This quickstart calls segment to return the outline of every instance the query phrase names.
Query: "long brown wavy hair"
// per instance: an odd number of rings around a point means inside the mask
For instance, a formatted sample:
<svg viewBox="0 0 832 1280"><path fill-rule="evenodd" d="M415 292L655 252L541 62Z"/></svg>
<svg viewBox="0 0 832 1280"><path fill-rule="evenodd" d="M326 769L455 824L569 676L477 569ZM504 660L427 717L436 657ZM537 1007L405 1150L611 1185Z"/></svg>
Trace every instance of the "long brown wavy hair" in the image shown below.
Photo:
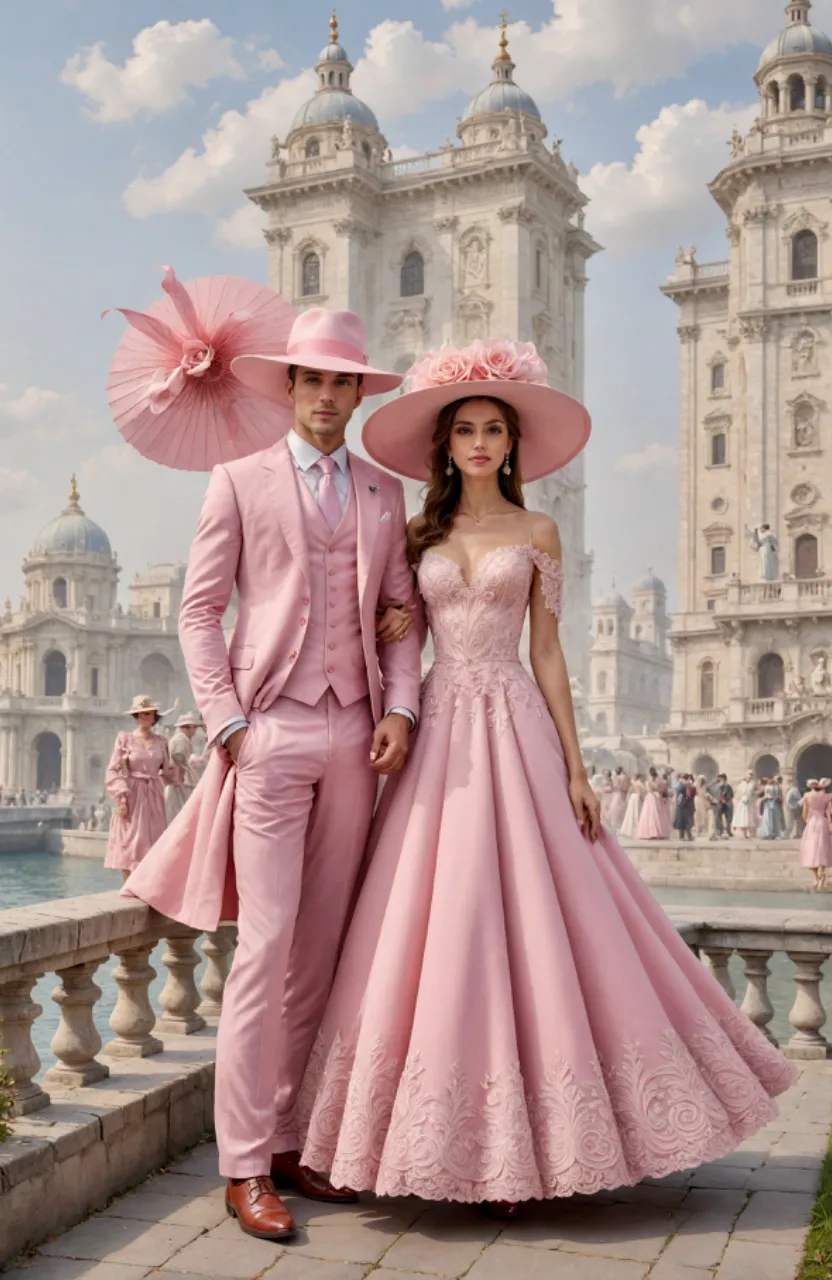
<svg viewBox="0 0 832 1280"><path fill-rule="evenodd" d="M451 476L446 474L449 441L457 413L462 406L471 400L486 399L498 407L504 419L510 442L511 473L507 476L501 467L498 473L499 488L503 497L520 508L525 508L517 445L522 435L517 411L510 405L497 397L471 395L459 399L447 405L439 412L432 440L430 463L431 473L420 521L411 528L409 543L409 553L412 565L417 566L426 550L445 541L451 530L460 502L462 490L462 478L459 470L454 464Z"/></svg>

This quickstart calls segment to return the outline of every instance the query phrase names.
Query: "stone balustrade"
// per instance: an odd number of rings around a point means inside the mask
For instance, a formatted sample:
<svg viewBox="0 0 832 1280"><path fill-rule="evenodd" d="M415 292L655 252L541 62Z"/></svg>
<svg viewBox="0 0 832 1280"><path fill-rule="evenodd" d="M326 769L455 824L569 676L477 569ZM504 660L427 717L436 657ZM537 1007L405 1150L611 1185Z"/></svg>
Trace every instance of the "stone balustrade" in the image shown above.
<svg viewBox="0 0 832 1280"><path fill-rule="evenodd" d="M159 915L144 904L109 892L79 898L48 902L0 914L0 1041L6 1052L5 1065L15 1081L17 1115L29 1115L50 1105L50 1088L79 1089L108 1078L117 1064L164 1053L164 1035L193 1035L219 1016L223 988L234 944L234 929L226 926L205 937L201 950L207 966L199 990L194 975L200 960L196 945L200 935ZM51 996L60 1009L60 1022L51 1043L52 1062L40 1082L41 1061L33 1042L32 1029L43 1008L31 998L37 980L54 973L58 982ZM108 1023L113 1036L105 1048L95 1020L95 1007L102 993L95 980L98 969L113 956L118 961L112 973L119 994ZM162 959L168 976L159 997L160 1015L152 1008L148 989L156 974L148 959L160 939L168 945Z"/></svg>
<svg viewBox="0 0 832 1280"><path fill-rule="evenodd" d="M802 1060L824 1059L830 1056L830 1045L821 1031L827 1020L821 988L823 966L832 952L832 913L803 911L792 912L780 909L683 908L669 907L667 911L687 943L711 969L721 986L732 999L738 999L729 968L729 961L736 954L742 962L746 987L739 1004L750 1020L764 1032L773 1043L778 1043L769 1027L775 1015L769 992L769 963L775 953L785 953L793 967L794 993L788 1019L794 1032L779 1046L787 1057Z"/></svg>

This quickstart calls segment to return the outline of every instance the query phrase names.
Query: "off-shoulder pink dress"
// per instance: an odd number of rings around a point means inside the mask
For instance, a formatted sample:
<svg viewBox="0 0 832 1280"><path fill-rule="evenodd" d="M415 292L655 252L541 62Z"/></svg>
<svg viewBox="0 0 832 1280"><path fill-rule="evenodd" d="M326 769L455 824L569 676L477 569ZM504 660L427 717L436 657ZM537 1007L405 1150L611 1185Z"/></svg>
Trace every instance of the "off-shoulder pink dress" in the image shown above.
<svg viewBox="0 0 832 1280"><path fill-rule="evenodd" d="M163 785L176 783L180 774L170 759L167 740L154 732L146 746L133 732L119 732L107 771L105 784L108 793L116 805L126 802L129 816L123 819L114 810L111 819L105 867L130 871L136 867L167 827Z"/></svg>
<svg viewBox="0 0 832 1280"><path fill-rule="evenodd" d="M468 584L458 566L435 549L424 554L418 576L434 639L435 661L424 684L421 724L406 767L385 790L371 834L368 867L322 1025L308 1065L296 1116L306 1134L303 1162L360 1191L469 1202L557 1197L626 1185L721 1157L775 1117L773 1097L793 1083L795 1069L743 1015L678 935L608 828L594 845L581 832L572 809L560 738L540 689L519 660L518 647L531 591L555 614L560 607L561 566L533 547L517 545L491 552Z"/></svg>

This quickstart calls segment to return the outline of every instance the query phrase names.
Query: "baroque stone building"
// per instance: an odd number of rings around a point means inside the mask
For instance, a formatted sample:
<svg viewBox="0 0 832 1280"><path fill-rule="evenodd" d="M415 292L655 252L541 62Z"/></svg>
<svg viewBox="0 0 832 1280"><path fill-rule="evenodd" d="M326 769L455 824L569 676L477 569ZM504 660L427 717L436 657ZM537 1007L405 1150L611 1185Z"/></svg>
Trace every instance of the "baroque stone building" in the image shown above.
<svg viewBox="0 0 832 1280"><path fill-rule="evenodd" d="M631 604L614 588L593 606L593 638L589 656L590 678L587 698L588 732L593 741L624 736L632 738L653 736L666 725L669 713L672 678L672 663L668 642L669 626L665 584L648 570L648 574L633 585Z"/></svg>
<svg viewBox="0 0 832 1280"><path fill-rule="evenodd" d="M673 625L674 673L671 721L665 735L674 763L712 774L718 765L736 778L749 766L761 774L832 776L829 715L832 710L832 272L832 40L810 25L808 0L795 0L786 7L787 26L764 50L756 76L761 111L746 137L734 130L728 162L709 187L726 218L729 256L724 262L698 263L694 249L678 252L674 274L662 290L678 306L681 349L679 610ZM774 534L777 552L756 549Z"/></svg>
<svg viewBox="0 0 832 1280"><path fill-rule="evenodd" d="M68 506L44 528L23 564L25 593L16 612L8 600L0 621L0 783L8 790L56 787L89 800L99 796L116 733L131 724L124 714L136 692L147 692L168 709L178 696L183 707L190 704L190 689L177 639L177 623L184 579L184 565L159 565L136 577L130 587L130 605L126 613L117 598L120 568L106 533L83 512L73 476Z"/></svg>
<svg viewBox="0 0 832 1280"><path fill-rule="evenodd" d="M300 308L321 305L350 308L366 319L370 357L403 373L426 349L493 336L534 341L548 365L551 383L583 399L586 262L599 248L584 228L585 198L578 187L576 168L563 162L559 142L546 146L547 130L535 101L516 84L504 26L490 84L472 99L457 128L457 142L409 159L394 160L373 110L351 92L352 67L332 19L330 41L319 57L317 93L300 110L284 143L275 138L264 184L246 193L266 213L270 284ZM590 559L584 540L584 461L580 457L556 476L529 487L529 503L557 518L563 539L567 605L562 626L570 670L586 679L590 608ZM407 491L411 507L419 501L417 485Z"/></svg>

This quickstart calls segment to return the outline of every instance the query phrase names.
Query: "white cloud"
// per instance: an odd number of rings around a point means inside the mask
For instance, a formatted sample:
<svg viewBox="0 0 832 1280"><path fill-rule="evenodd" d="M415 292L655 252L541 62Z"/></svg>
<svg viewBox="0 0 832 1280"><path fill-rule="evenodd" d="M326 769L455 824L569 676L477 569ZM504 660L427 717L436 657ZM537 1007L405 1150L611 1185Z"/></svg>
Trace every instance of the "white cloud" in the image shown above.
<svg viewBox="0 0 832 1280"><path fill-rule="evenodd" d="M123 194L126 207L133 216L140 217L176 210L216 212L238 197L242 187L255 184L262 175L269 152L269 140L275 134L285 138L296 111L314 92L315 80L311 70L283 80L275 86L270 86L241 110L226 110L217 124L203 134L201 151L191 146L172 164L156 177L137 177Z"/></svg>
<svg viewBox="0 0 832 1280"><path fill-rule="evenodd" d="M236 248L253 250L263 253L265 244L263 234L266 223L266 219L262 211L255 205L248 203L239 208L229 216L218 221L215 231L215 238L217 242Z"/></svg>
<svg viewBox="0 0 832 1280"><path fill-rule="evenodd" d="M721 106L713 108L696 98L683 105L666 105L655 119L637 130L638 151L631 165L620 161L595 165L581 180L582 188L592 201L588 215L591 230L611 252L635 251L649 247L656 239L686 229L685 234L699 234L699 227L711 227L721 216L708 191L707 184L728 161L727 142L734 126L746 133L758 111L755 106Z"/></svg>
<svg viewBox="0 0 832 1280"><path fill-rule="evenodd" d="M31 503L38 489L38 485L33 476L26 470L18 470L0 467L0 507L5 514L12 510L20 511Z"/></svg>
<svg viewBox="0 0 832 1280"><path fill-rule="evenodd" d="M83 50L69 58L61 73L61 82L77 89L89 101L94 118L103 123L128 120L141 113L160 115L187 100L189 87L202 87L217 77L244 78L244 69L233 53L233 40L223 36L210 18L173 23L163 20L141 30L133 40L133 54L122 67L108 60L101 41Z"/></svg>
<svg viewBox="0 0 832 1280"><path fill-rule="evenodd" d="M475 0L441 0L442 7L447 10L462 9L471 7Z"/></svg>
<svg viewBox="0 0 832 1280"><path fill-rule="evenodd" d="M70 396L36 386L30 386L19 396L6 402L1 408L16 421L30 423L35 421L51 411L70 402Z"/></svg>
<svg viewBox="0 0 832 1280"><path fill-rule="evenodd" d="M677 460L677 452L675 447L667 444L653 443L640 451L622 455L615 463L615 470L619 472L632 473L641 473L660 470L666 470L675 467Z"/></svg>
<svg viewBox="0 0 832 1280"><path fill-rule="evenodd" d="M283 59L277 50L270 48L258 51L256 55L257 62L260 68L264 70L280 70L284 68L285 64Z"/></svg>

